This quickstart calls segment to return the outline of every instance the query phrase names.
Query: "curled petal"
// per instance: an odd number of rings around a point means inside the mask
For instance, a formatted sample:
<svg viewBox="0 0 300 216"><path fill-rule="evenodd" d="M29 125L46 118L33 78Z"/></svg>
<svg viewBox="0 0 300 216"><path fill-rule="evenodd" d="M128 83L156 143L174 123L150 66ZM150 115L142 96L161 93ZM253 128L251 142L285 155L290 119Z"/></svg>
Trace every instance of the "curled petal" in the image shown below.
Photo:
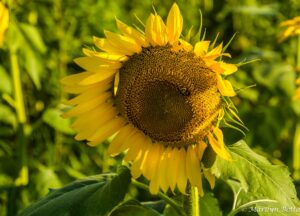
<svg viewBox="0 0 300 216"><path fill-rule="evenodd" d="M217 127L215 127L212 133L209 133L207 137L210 144L217 155L226 160L232 160L231 156L227 150L226 151L225 145L223 139L223 135L222 130Z"/></svg>
<svg viewBox="0 0 300 216"><path fill-rule="evenodd" d="M117 19L116 18L116 22L119 29L122 33L122 34L131 38L135 40L135 42L141 46L145 47L149 46L149 44L146 39L145 35L140 32L137 30L129 26Z"/></svg>
<svg viewBox="0 0 300 216"><path fill-rule="evenodd" d="M228 80L223 80L221 76L219 75L217 75L217 85L218 89L221 94L221 95L226 96L227 96L231 97L236 95L236 94L231 84Z"/></svg>
<svg viewBox="0 0 300 216"><path fill-rule="evenodd" d="M211 41L200 41L196 43L194 49L195 54L198 56L203 56L207 53L210 42Z"/></svg>

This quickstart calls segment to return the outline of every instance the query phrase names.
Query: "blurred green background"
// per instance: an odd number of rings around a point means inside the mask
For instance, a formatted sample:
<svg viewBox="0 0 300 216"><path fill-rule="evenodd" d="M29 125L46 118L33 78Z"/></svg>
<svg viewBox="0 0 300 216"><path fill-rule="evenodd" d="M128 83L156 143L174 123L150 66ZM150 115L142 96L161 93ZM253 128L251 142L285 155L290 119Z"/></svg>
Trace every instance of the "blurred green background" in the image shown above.
<svg viewBox="0 0 300 216"><path fill-rule="evenodd" d="M107 142L95 148L90 147L73 139L74 133L69 127L70 121L59 116L66 107L61 103L66 96L61 90L59 80L66 75L82 71L74 64L73 59L82 55L81 48L92 46L92 36L103 36L103 29L116 31L115 16L128 24L139 24L136 16L145 22L147 17L153 10L152 6L165 19L173 1L169 0L160 1L90 0L75 1L71 0L9 0L4 2L8 5L10 13L10 24L5 36L4 46L0 50L0 215L15 215L17 212L48 193L48 188L60 187L74 180L101 173L115 170L122 157L111 158L106 154ZM184 36L192 25L195 34L199 25L199 8L203 14L203 24L207 31L206 38L212 41L218 32L220 33L218 42L228 42L236 31L237 35L227 51L233 55L231 62L236 63L253 59L261 60L241 67L238 72L230 78L238 93L233 99L245 124L249 129L245 137L238 132L231 129L225 129L226 144L231 144L243 138L258 152L266 156L274 163L283 163L288 165L296 180L300 179L297 173L297 164L293 164L293 143L300 139L300 103L292 100L295 88L297 44L297 38L290 38L279 45L277 38L280 22L300 15L300 1L296 0L277 1L271 0L191 0L187 1L179 0L178 4L184 18ZM221 203L222 207L232 198L232 194L224 194Z"/></svg>

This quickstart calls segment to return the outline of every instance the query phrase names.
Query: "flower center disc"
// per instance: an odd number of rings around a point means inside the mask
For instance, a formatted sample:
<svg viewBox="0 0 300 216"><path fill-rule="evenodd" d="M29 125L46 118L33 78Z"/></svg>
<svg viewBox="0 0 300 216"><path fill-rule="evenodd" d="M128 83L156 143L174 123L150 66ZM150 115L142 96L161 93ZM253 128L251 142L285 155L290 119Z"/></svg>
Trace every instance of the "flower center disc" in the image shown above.
<svg viewBox="0 0 300 216"><path fill-rule="evenodd" d="M203 138L207 133L216 119L220 108L220 96L217 89L217 82L215 74L207 67L202 59L196 56L193 52L182 51L173 51L170 46L145 47L140 53L130 56L129 60L125 62L119 72L120 77L116 97L117 106L122 116L126 118L132 124L151 138L155 142L159 142L167 146L179 147L192 144Z"/></svg>

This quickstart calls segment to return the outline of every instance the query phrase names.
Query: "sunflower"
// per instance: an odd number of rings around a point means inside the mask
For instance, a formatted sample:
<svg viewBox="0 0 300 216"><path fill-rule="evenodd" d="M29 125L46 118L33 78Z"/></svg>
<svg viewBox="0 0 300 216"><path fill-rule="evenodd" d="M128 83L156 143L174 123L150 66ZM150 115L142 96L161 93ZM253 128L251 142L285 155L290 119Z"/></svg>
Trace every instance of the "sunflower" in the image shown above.
<svg viewBox="0 0 300 216"><path fill-rule="evenodd" d="M5 6L3 2L0 2L0 48L3 44L4 38L4 34L8 27L9 21L9 14L8 10Z"/></svg>
<svg viewBox="0 0 300 216"><path fill-rule="evenodd" d="M204 153L209 151L226 160L232 159L224 144L222 131L219 126L227 111L224 101L236 94L230 82L223 78L237 71L236 65L221 61L222 57L230 57L229 53L223 53L222 43L214 48L210 41L202 40L193 45L181 38L183 19L177 5L173 3L165 24L160 16L155 13L150 15L145 25L145 32L129 26L117 19L116 24L121 33L115 33L104 30L105 38L94 37L94 43L99 50L82 49L86 56L74 60L85 72L68 76L61 80L65 91L71 93L79 95L65 102L75 107L63 114L64 117L78 117L72 126L77 131L76 140L86 140L90 146L96 146L109 137L114 136L108 148L108 153L113 156L126 152L124 160L130 164L132 176L136 179L142 175L150 181L150 192L156 194L160 189L164 191L177 189L184 194L188 183L198 188L200 195L203 195L202 182L203 175L213 188L215 179L203 161ZM229 109L230 113L239 118L233 109Z"/></svg>

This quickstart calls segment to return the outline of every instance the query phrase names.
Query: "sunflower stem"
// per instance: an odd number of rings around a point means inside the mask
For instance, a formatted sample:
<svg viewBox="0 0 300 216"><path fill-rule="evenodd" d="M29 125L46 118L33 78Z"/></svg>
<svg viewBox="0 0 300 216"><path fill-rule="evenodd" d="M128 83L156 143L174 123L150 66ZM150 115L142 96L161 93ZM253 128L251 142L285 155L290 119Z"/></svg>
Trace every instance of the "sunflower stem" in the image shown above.
<svg viewBox="0 0 300 216"><path fill-rule="evenodd" d="M175 201L169 197L165 194L159 191L157 195L167 203L175 209L178 214L182 216L186 216L186 215L182 207ZM132 179L132 184L139 188L143 189L149 192L149 186L140 182L136 181L137 180Z"/></svg>
<svg viewBox="0 0 300 216"><path fill-rule="evenodd" d="M198 188L194 186L190 186L190 191L191 207L191 212L190 210L191 216L200 216L200 210L199 199L199 195Z"/></svg>
<svg viewBox="0 0 300 216"><path fill-rule="evenodd" d="M15 109L16 111L18 122L18 135L17 137L19 146L21 161L21 169L18 177L15 182L16 185L27 185L28 181L27 149L27 145L25 133L25 129L27 120L26 116L24 99L21 81L21 77L18 60L18 56L15 50L10 49L10 55L11 71L13 80L14 90Z"/></svg>

